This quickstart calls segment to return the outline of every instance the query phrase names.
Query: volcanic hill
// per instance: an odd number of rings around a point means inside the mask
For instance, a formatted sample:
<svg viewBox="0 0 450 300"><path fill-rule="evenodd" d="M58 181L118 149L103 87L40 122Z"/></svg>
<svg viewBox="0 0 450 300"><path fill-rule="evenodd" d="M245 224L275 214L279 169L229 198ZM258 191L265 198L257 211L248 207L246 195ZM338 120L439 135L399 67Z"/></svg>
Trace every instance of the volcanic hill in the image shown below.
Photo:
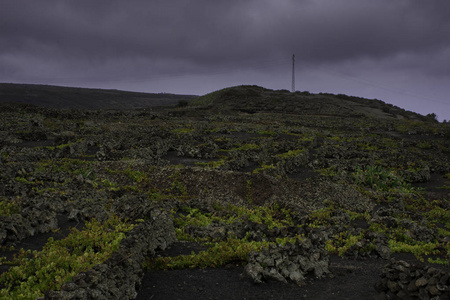
<svg viewBox="0 0 450 300"><path fill-rule="evenodd" d="M237 111L251 113L264 112L322 116L359 117L363 116L384 119L408 119L427 120L422 115L412 112L403 109L376 99L368 99L340 94L336 95L326 93L312 94L308 92L298 92L292 93L286 90L272 90L257 86L250 86L246 85L227 88L202 96L196 99L191 100L191 105L204 107L216 111Z"/></svg>

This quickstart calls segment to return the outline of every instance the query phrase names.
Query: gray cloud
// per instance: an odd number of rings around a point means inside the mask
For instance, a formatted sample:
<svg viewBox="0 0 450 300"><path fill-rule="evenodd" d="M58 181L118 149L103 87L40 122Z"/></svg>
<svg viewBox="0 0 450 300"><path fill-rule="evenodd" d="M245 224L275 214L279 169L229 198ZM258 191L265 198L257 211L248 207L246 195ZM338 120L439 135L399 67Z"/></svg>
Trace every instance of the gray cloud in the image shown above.
<svg viewBox="0 0 450 300"><path fill-rule="evenodd" d="M412 0L389 1L351 0L336 1L314 0L257 0L239 1L178 0L164 1L122 0L73 1L46 0L28 2L2 1L0 12L0 81L32 82L75 85L96 85L121 88L148 90L150 85L139 87L139 80L172 80L183 86L182 78L188 91L192 92L193 78L208 77L209 86L196 93L237 81L259 83L273 82L271 88L281 88L289 76L289 68L291 55L295 52L300 72L326 67L332 72L345 71L354 76L369 73L364 67L373 66L369 81L390 79L401 75L412 80L403 79L404 84L401 89L417 90L417 82L411 81L422 76L439 79L449 77L450 42L448 38L450 34L450 2L445 0L426 1ZM362 89L350 89L349 94L357 95ZM329 86L336 86L335 82L329 82ZM188 80L184 76L193 76ZM322 82L326 90L327 83Z"/></svg>
<svg viewBox="0 0 450 300"><path fill-rule="evenodd" d="M172 57L190 60L202 65L220 59L258 57L296 51L299 57L314 61L351 59L357 56L382 57L404 51L418 52L449 45L445 38L450 26L448 20L440 16L436 1L427 11L415 1L344 1L338 2L318 1L230 1L217 3L213 1L175 1L75 1L46 1L24 5L9 3L2 14L2 27L6 29L1 38L7 50L32 50L33 45L41 45L61 51L70 58L102 60L105 56L118 57L126 55L161 58Z"/></svg>

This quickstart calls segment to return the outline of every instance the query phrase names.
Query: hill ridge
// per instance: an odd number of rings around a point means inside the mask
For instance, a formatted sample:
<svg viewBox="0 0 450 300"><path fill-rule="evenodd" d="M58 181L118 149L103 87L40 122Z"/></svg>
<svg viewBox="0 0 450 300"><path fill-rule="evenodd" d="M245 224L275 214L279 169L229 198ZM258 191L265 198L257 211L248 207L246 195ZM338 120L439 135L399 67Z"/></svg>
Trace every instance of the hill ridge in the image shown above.
<svg viewBox="0 0 450 300"><path fill-rule="evenodd" d="M154 106L169 105L175 104L182 100L187 100L198 97L193 95L181 95L166 93L149 93L126 91L110 89L103 89L71 87L31 84L0 83L0 103L11 102L29 104L51 108L64 109L86 109L90 110L103 109L131 109Z"/></svg>
<svg viewBox="0 0 450 300"><path fill-rule="evenodd" d="M287 90L273 90L255 85L243 85L224 88L201 96L164 93L148 93L107 89L87 88L32 84L0 83L0 103L14 102L12 103L30 104L43 107L59 109L84 109L88 110L109 109L117 109L121 110L170 105L188 106L188 108L206 110L216 113L232 111L251 114L258 113L278 113L324 117L328 116L361 118L367 117L396 120L416 120L437 122L432 116L425 116L404 109L377 99L369 99L341 94L320 93L316 94L298 91L292 93Z"/></svg>
<svg viewBox="0 0 450 300"><path fill-rule="evenodd" d="M206 107L217 111L232 110L249 113L264 112L269 112L290 113L302 115L332 116L349 117L372 117L386 119L415 119L425 121L436 121L432 118L409 111L377 99L369 99L341 94L320 93L318 94L297 91L292 93L287 90L273 90L253 85L241 85L222 89L205 95L190 101L192 106Z"/></svg>

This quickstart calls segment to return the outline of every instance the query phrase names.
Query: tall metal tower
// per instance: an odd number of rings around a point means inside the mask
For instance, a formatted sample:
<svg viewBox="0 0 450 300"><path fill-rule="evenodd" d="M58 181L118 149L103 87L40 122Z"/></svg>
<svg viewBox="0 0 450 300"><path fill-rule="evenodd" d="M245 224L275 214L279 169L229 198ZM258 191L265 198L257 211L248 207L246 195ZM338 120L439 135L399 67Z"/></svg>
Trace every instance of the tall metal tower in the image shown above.
<svg viewBox="0 0 450 300"><path fill-rule="evenodd" d="M292 83L291 92L295 92L295 54L293 54L292 59Z"/></svg>

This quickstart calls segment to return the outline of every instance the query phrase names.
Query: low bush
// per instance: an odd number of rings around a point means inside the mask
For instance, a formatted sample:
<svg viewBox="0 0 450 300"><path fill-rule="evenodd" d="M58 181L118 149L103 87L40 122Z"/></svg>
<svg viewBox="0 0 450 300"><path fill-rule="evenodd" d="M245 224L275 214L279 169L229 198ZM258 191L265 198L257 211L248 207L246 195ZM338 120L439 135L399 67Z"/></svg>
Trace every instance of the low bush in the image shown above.
<svg viewBox="0 0 450 300"><path fill-rule="evenodd" d="M56 241L51 238L41 251L22 250L12 261L4 263L13 265L9 270L0 276L0 284L6 287L0 291L0 299L35 299L42 296L46 290L59 290L62 285L80 272L86 271L93 266L106 260L118 249L121 240L125 237L125 233L131 230L135 226L121 220L117 216L112 216L106 222L101 223L94 219L86 223L86 228L80 231L75 228L65 239Z"/></svg>

